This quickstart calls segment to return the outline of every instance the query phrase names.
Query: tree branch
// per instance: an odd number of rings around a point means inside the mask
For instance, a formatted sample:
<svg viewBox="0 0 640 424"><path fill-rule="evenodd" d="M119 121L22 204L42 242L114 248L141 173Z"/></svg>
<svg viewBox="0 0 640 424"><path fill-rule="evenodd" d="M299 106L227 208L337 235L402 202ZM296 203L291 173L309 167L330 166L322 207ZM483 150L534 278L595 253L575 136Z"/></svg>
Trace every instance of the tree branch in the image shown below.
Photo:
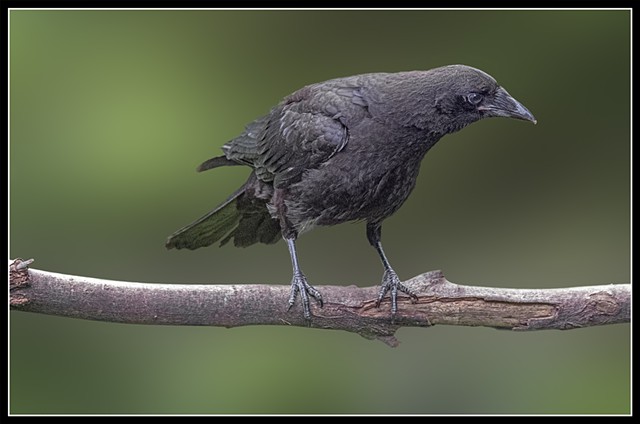
<svg viewBox="0 0 640 424"><path fill-rule="evenodd" d="M371 339L377 338L392 346L398 345L393 333L402 326L423 327L437 324L493 327L513 330L568 329L598 325L630 322L631 284L619 284L553 289L513 289L466 286L448 282L440 271L427 272L404 282L418 295L418 301L412 304L407 296L399 298L399 313L391 320L389 300L384 301L379 309L374 306L379 287L333 286L315 286L323 293L324 308L312 307L313 318L310 323L304 319L299 302L288 312L289 286L253 284L241 285L207 285L161 284L122 282L67 275L28 269L30 262L17 259L10 264L10 307L16 310L87 319L124 323L167 325L201 325L231 327L250 325L291 325L350 331Z"/></svg>

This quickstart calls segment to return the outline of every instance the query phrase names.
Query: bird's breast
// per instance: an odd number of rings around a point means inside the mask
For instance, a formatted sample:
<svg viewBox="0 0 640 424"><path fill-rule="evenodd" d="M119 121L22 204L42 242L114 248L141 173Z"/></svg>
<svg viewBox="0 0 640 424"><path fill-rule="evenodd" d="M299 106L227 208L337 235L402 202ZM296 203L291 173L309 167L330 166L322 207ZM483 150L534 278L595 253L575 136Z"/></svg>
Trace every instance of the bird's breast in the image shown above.
<svg viewBox="0 0 640 424"><path fill-rule="evenodd" d="M306 171L302 179L289 188L286 202L287 208L287 215L293 224L302 227L311 222L318 225L331 225L354 220L366 220L372 222L379 222L391 215L401 206L408 197L415 185L422 157L427 149L419 145L423 140L411 139L395 146L376 146L372 144L348 143L344 150L337 154L319 168Z"/></svg>

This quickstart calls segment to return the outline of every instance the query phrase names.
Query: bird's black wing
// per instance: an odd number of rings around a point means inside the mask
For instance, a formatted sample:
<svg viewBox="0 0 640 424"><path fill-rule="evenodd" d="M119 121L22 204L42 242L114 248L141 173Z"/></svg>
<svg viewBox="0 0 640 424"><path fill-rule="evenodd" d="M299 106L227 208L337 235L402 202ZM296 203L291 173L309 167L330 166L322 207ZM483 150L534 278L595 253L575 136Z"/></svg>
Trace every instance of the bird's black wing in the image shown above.
<svg viewBox="0 0 640 424"><path fill-rule="evenodd" d="M358 97L359 89L356 85L308 86L287 97L267 115L249 124L242 135L226 144L223 148L228 159L249 164L255 168L257 177L263 181L272 181L276 188L285 187L298 181L306 170L318 167L345 147L349 139L348 126L354 115L362 115L365 110L362 99Z"/></svg>

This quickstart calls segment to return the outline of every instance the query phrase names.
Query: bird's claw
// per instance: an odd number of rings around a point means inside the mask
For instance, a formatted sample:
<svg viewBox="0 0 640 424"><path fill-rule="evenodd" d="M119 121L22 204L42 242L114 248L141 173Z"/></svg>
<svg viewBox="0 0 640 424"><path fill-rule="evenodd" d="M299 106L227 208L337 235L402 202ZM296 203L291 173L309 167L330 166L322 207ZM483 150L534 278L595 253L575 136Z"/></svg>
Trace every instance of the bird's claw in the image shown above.
<svg viewBox="0 0 640 424"><path fill-rule="evenodd" d="M401 282L397 274L391 268L385 271L383 276L382 283L376 303L376 307L379 307L387 292L391 291L391 308L392 316L396 315L398 309L397 304L397 297L398 291L405 293L410 297L412 302L416 302L418 299L417 295L411 290L403 284Z"/></svg>
<svg viewBox="0 0 640 424"><path fill-rule="evenodd" d="M295 273L292 280L289 301L289 310L294 305L298 292L301 295L303 307L303 311L305 319L310 320L311 316L309 296L313 297L318 303L321 308L323 305L323 300L320 292L308 283L305 276L301 273Z"/></svg>

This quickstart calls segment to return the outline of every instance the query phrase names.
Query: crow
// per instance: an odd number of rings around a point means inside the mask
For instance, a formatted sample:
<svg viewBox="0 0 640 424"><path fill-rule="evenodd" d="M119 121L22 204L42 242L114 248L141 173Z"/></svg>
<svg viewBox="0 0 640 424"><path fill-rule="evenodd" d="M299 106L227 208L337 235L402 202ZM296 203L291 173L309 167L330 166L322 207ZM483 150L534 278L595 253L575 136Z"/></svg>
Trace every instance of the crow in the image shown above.
<svg viewBox="0 0 640 424"><path fill-rule="evenodd" d="M316 226L327 226L352 221L365 221L368 241L376 250L385 268L377 300L377 308L389 290L391 295L391 315L396 315L398 290L416 300L416 295L402 283L386 257L381 244L382 222L400 208L415 186L421 162L428 150L441 138L483 118L503 116L537 123L531 112L516 100L487 73L466 65L450 65L429 70L392 73L371 73L334 79L306 86L286 97L266 115L248 124L243 133L222 146L223 155L205 161L196 170L203 171L223 166L246 165L252 169L247 181L215 209L171 235L166 242L166 248L198 249L220 241L221 246L232 240L235 246L244 247L259 243L273 244L283 237L287 244L293 268L289 306L294 306L298 293L302 299L304 318L311 320L310 296L322 307L322 295L307 280L298 262L295 243L298 236Z"/></svg>

